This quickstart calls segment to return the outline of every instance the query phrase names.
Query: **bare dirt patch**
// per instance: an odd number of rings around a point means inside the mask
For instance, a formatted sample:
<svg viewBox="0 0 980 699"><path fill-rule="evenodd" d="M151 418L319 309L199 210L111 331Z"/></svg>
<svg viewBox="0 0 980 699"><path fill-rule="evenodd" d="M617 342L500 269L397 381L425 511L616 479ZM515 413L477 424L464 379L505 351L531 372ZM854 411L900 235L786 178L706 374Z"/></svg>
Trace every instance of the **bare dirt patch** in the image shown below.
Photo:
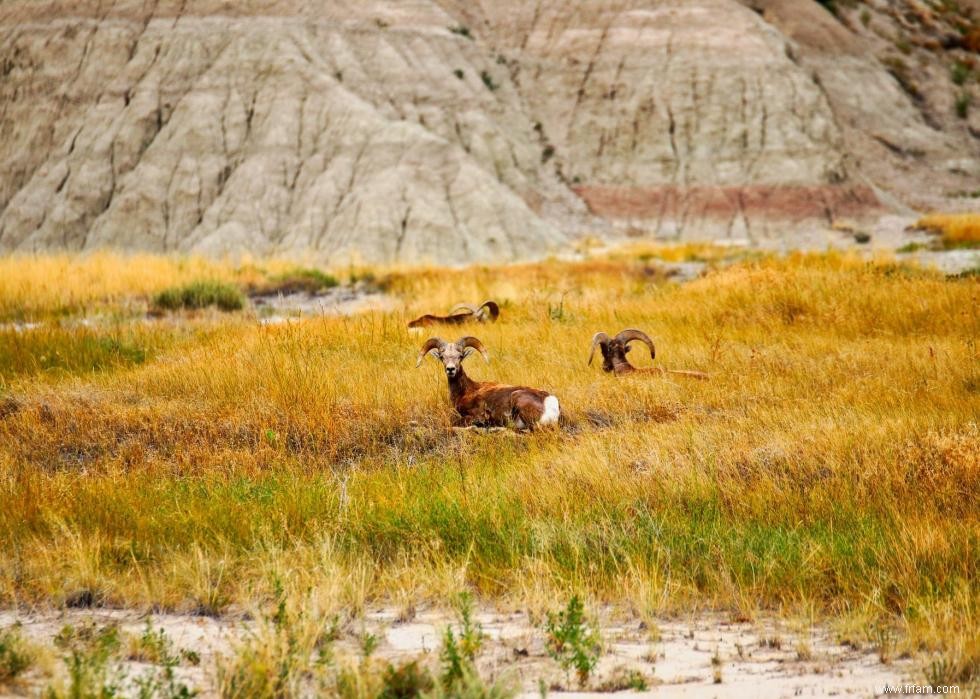
<svg viewBox="0 0 980 699"><path fill-rule="evenodd" d="M396 306L393 298L378 290L358 285L336 287L317 293L298 291L291 293L257 294L250 297L251 303L262 323L271 324L282 322L289 318L325 315L349 315L369 311L390 311Z"/></svg>
<svg viewBox="0 0 980 699"><path fill-rule="evenodd" d="M482 676L495 678L509 675L521 687L521 696L539 696L542 685L552 693L581 697L631 689L624 678L641 678L646 690L630 691L630 696L722 697L863 696L878 694L882 685L907 681L915 672L914 660L904 659L885 665L873 649L840 644L827 626L797 624L771 617L735 622L722 613L704 613L685 618L663 618L649 625L637 619L618 620L607 610L601 614L602 653L596 671L584 688L547 655L544 632L523 612L499 612L485 608L475 616L486 636L478 664ZM53 648L54 638L64 626L91 623L117 626L122 635L140 636L149 624L164 631L177 651L194 651L201 660L197 665L184 664L175 669L178 678L206 696L214 696L214 665L219 656L232 654L237 643L256 628L256 622L244 617L216 618L169 614L148 615L129 610L18 611L0 611L0 629L20 623L22 632L34 642ZM372 634L380 640L374 655L396 663L418 658L425 663L437 663L444 628L456 625L453 614L438 610L422 610L407 620L394 608L378 608L342 626L335 648L338 657L359 655L363 635ZM121 659L126 676L138 676L149 664ZM44 685L45 677L34 674L27 685L31 690Z"/></svg>

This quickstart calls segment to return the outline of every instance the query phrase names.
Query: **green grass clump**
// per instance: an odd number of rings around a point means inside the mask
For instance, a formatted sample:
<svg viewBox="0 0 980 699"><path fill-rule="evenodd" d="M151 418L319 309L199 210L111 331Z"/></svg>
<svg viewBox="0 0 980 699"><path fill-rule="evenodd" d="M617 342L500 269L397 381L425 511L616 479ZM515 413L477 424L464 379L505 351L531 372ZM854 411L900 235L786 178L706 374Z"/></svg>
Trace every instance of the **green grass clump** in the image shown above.
<svg viewBox="0 0 980 699"><path fill-rule="evenodd" d="M452 696L458 696L464 693L461 688L478 676L475 667L476 658L482 646L484 636L481 625L473 619L473 605L471 596L465 592L456 599L456 607L459 623L458 637L450 626L444 630L443 645L440 655L443 665L441 683L444 690Z"/></svg>
<svg viewBox="0 0 980 699"><path fill-rule="evenodd" d="M0 331L0 383L13 377L46 373L80 374L143 364L158 350L169 343L166 335L152 333L143 328L98 330L85 327L44 327L23 330L7 329Z"/></svg>
<svg viewBox="0 0 980 699"><path fill-rule="evenodd" d="M309 600L300 600L298 604L290 604L280 581L276 577L273 581L275 611L260 618L258 627L247 635L238 646L233 657L220 659L217 668L218 692L223 699L248 699L252 697L297 697L321 694L312 690L315 685L322 687L323 678L320 672L330 654L330 646L335 636L335 629L322 614L316 614L308 608Z"/></svg>
<svg viewBox="0 0 980 699"><path fill-rule="evenodd" d="M969 116L969 111L972 101L972 96L969 92L963 91L956 98L954 106L955 112L958 118L965 119Z"/></svg>
<svg viewBox="0 0 980 699"><path fill-rule="evenodd" d="M163 310L198 309L214 306L223 311L234 311L243 308L245 300L243 293L236 287L227 283L216 281L196 281L180 287L172 287L161 292L154 298L154 307Z"/></svg>
<svg viewBox="0 0 980 699"><path fill-rule="evenodd" d="M0 688L5 686L15 681L33 664L35 659L31 648L17 626L0 630Z"/></svg>
<svg viewBox="0 0 980 699"><path fill-rule="evenodd" d="M270 278L269 284L261 285L254 291L264 294L289 294L303 292L310 294L315 294L337 286L341 283L333 276L314 268L296 268Z"/></svg>
<svg viewBox="0 0 980 699"><path fill-rule="evenodd" d="M382 688L378 695L378 699L403 699L422 696L432 691L435 684L430 672L419 664L416 659L397 666L391 664L385 669L382 679Z"/></svg>
<svg viewBox="0 0 980 699"><path fill-rule="evenodd" d="M55 645L66 653L63 658L67 671L67 685L51 685L45 695L51 699L106 699L120 695L120 670L111 663L120 646L118 629L114 626L97 627L93 622L77 626L67 625L55 636Z"/></svg>
<svg viewBox="0 0 980 699"><path fill-rule="evenodd" d="M929 246L921 243L915 242L910 242L903 245L896 249L896 253L911 253L916 252L922 250L929 249Z"/></svg>
<svg viewBox="0 0 980 699"><path fill-rule="evenodd" d="M963 86L969 79L971 77L972 71L969 65L961 61L956 61L950 69L951 79L954 84L958 86Z"/></svg>

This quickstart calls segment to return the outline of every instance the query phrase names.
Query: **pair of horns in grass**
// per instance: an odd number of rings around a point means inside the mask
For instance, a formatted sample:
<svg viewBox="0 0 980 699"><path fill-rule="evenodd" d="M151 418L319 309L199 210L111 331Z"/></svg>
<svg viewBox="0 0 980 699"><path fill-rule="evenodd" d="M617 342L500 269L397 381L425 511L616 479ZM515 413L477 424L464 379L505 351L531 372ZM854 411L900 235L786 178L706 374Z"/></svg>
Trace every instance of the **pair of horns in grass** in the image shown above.
<svg viewBox="0 0 980 699"><path fill-rule="evenodd" d="M596 348L608 349L610 345L617 344L621 345L624 352L629 351L629 343L635 341L639 341L644 343L649 348L651 359L655 359L655 347L653 342L649 336L640 330L634 329L626 329L611 338L605 332L597 332L593 337L588 363L590 366L594 358Z"/></svg>
<svg viewBox="0 0 980 699"><path fill-rule="evenodd" d="M418 354L416 368L421 365L426 355L432 353L441 354L452 344L461 354L464 358L469 356L475 351L479 352L488 364L490 360L489 353L480 340L472 336L463 336L454 343L450 343L437 337L429 338L423 345Z"/></svg>

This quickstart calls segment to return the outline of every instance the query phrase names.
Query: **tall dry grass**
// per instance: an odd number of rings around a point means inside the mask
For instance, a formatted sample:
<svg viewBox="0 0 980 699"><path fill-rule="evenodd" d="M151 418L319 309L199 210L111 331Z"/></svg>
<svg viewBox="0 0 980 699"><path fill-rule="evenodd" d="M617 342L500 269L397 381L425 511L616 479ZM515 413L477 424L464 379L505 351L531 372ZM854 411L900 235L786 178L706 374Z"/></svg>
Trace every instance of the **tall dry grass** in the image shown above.
<svg viewBox="0 0 980 699"><path fill-rule="evenodd" d="M242 320L216 321L142 363L51 375L13 374L0 403L0 598L3 602L132 605L216 613L270 598L272 578L300 594L319 589L324 609L355 611L382 597L408 607L424 600L443 600L462 587L534 607L577 589L644 614L705 607L799 610L903 625L911 644L958 650L964 668L977 661L980 459L977 282L843 255L797 256L738 264L684 285L667 283L646 258L441 270L392 270L386 284L404 306L397 312L262 326ZM489 367L471 359L466 371L476 378L535 385L557 393L568 421L562 428L523 436L458 434L450 430L445 379L434 361L414 369L415 353L428 334L408 333L404 322L417 313L487 298L502 302L501 322L445 331L445 337L476 333L492 353ZM708 383L650 377L613 378L585 365L593 332L645 328L657 342L659 364L711 372ZM106 297L95 281L89 299ZM0 302L17 309L17 296Z"/></svg>
<svg viewBox="0 0 980 699"><path fill-rule="evenodd" d="M916 223L916 227L939 234L944 246L949 248L964 247L977 247L980 243L980 213L939 214L935 213L921 217Z"/></svg>
<svg viewBox="0 0 980 699"><path fill-rule="evenodd" d="M213 261L195 257L185 258L145 254L124 254L101 251L82 255L74 254L13 255L0 258L0 320L29 321L95 311L127 312L126 302L145 305L145 301L165 289L201 280L213 280L244 285L258 284L273 275L289 270L293 265L283 261L255 262L247 259L236 263L228 261Z"/></svg>

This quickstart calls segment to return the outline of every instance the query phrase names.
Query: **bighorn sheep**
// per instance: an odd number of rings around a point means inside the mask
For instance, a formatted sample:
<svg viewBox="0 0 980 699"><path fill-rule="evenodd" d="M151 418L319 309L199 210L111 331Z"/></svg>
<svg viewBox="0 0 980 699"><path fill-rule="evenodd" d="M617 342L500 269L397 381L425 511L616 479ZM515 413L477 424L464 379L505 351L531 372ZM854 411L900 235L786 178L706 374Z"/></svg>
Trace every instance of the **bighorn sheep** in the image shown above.
<svg viewBox="0 0 980 699"><path fill-rule="evenodd" d="M594 357L596 346L600 348L603 358L602 371L614 373L617 377L637 372L642 373L656 373L663 374L667 373L701 379L707 379L709 375L702 372L682 370L670 370L657 367L638 368L631 365L626 355L630 350L630 342L639 341L645 344L649 348L651 359L655 359L655 347L653 341L642 331L635 329L625 329L612 338L602 331L594 334L588 362L591 366Z"/></svg>
<svg viewBox="0 0 980 699"><path fill-rule="evenodd" d="M464 372L462 362L475 351L480 352L489 364L489 355L482 343L475 337L465 336L453 343L447 342L437 337L428 339L422 346L418 354L416 367L420 367L426 355L431 354L441 361L448 379L450 396L456 414L453 419L454 427L502 427L512 423L518 430L530 430L540 426L557 423L560 414L559 399L545 391L524 386L515 386L489 382L478 382L471 379Z"/></svg>
<svg viewBox="0 0 980 699"><path fill-rule="evenodd" d="M427 327L438 324L453 325L471 321L482 322L490 321L495 322L499 316L500 310L498 304L493 301L488 300L479 307L475 307L468 304L458 304L451 309L448 316L439 316L427 314L415 319L408 323L409 328ZM455 313L461 309L465 309L464 313Z"/></svg>

